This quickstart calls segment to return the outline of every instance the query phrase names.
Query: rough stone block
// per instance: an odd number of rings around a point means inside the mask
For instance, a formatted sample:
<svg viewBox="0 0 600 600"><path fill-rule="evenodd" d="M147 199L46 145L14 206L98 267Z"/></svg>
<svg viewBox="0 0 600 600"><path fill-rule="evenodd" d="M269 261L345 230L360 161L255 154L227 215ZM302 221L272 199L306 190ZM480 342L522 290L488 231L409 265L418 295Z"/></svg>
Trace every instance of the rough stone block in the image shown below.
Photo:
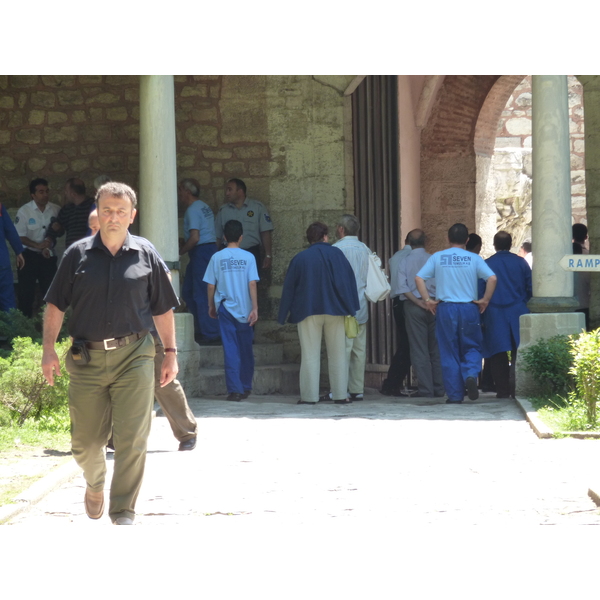
<svg viewBox="0 0 600 600"><path fill-rule="evenodd" d="M20 93L18 99L18 107L20 108L24 108L27 103L28 95L29 94L24 93Z"/></svg>
<svg viewBox="0 0 600 600"><path fill-rule="evenodd" d="M120 99L119 95L107 92L103 92L98 94L90 96L86 100L86 104L113 104L118 103Z"/></svg>
<svg viewBox="0 0 600 600"><path fill-rule="evenodd" d="M17 168L17 163L12 157L6 156L2 156L0 159L0 170L7 171L13 171Z"/></svg>
<svg viewBox="0 0 600 600"><path fill-rule="evenodd" d="M68 116L66 113L57 111L48 111L48 124L51 125L62 123L64 123L68 120Z"/></svg>
<svg viewBox="0 0 600 600"><path fill-rule="evenodd" d="M29 112L28 123L31 125L38 125L43 124L46 116L46 112L38 110L33 110Z"/></svg>
<svg viewBox="0 0 600 600"><path fill-rule="evenodd" d="M521 137L496 137L495 148L517 147L521 147Z"/></svg>
<svg viewBox="0 0 600 600"><path fill-rule="evenodd" d="M139 102L139 86L129 88L125 90L125 100L129 102L135 102L135 103Z"/></svg>
<svg viewBox="0 0 600 600"><path fill-rule="evenodd" d="M96 145L88 144L84 144L79 147L80 153L83 155L90 155L97 154L98 152L98 148Z"/></svg>
<svg viewBox="0 0 600 600"><path fill-rule="evenodd" d="M230 144L243 142L266 143L268 139L268 124L266 110L266 106L249 102L245 100L227 101L221 100L221 116L222 120L221 137L223 143ZM296 123L288 124L282 119L281 126L285 128L287 133L281 132L281 135L289 135L290 130L295 128ZM280 124L274 124L276 128Z"/></svg>
<svg viewBox="0 0 600 600"><path fill-rule="evenodd" d="M195 161L195 157L194 155L184 154L177 154L177 166L180 167L191 167L193 166Z"/></svg>
<svg viewBox="0 0 600 600"><path fill-rule="evenodd" d="M9 190L16 191L21 191L28 188L29 180L27 177L22 176L20 177L8 177L5 179L6 185Z"/></svg>
<svg viewBox="0 0 600 600"><path fill-rule="evenodd" d="M0 96L0 108L5 109L12 109L14 108L15 100L13 96L6 95L4 96Z"/></svg>
<svg viewBox="0 0 600 600"><path fill-rule="evenodd" d="M127 120L128 116L126 107L121 106L120 107L106 108L106 116L107 120L114 121L123 121Z"/></svg>
<svg viewBox="0 0 600 600"><path fill-rule="evenodd" d="M57 128L45 127L44 130L44 141L47 143L72 142L76 141L78 128L74 126L66 126Z"/></svg>
<svg viewBox="0 0 600 600"><path fill-rule="evenodd" d="M180 95L182 98L193 97L208 97L208 86L205 84L196 84L192 86L184 86L182 90Z"/></svg>
<svg viewBox="0 0 600 600"><path fill-rule="evenodd" d="M218 146L218 130L215 126L195 124L185 129L185 139L190 142L205 146Z"/></svg>
<svg viewBox="0 0 600 600"><path fill-rule="evenodd" d="M520 136L531 135L532 131L532 124L530 118L521 117L519 118L513 118L507 119L506 124L506 129L510 135L516 136Z"/></svg>
<svg viewBox="0 0 600 600"><path fill-rule="evenodd" d="M8 76L6 75L0 75L0 89L7 89L8 85Z"/></svg>
<svg viewBox="0 0 600 600"><path fill-rule="evenodd" d="M87 127L82 130L82 134L84 141L106 141L111 139L111 128L107 125L103 125L95 124Z"/></svg>
<svg viewBox="0 0 600 600"><path fill-rule="evenodd" d="M78 78L80 85L97 85L102 83L102 75L86 75L84 76L79 76Z"/></svg>
<svg viewBox="0 0 600 600"><path fill-rule="evenodd" d="M202 122L207 122L216 123L218 116L216 107L211 107L209 108L204 108L192 109L190 112L190 116L193 121Z"/></svg>
<svg viewBox="0 0 600 600"><path fill-rule="evenodd" d="M222 173L223 169L223 164L219 162L216 162L211 165L211 169L213 173Z"/></svg>
<svg viewBox="0 0 600 600"><path fill-rule="evenodd" d="M83 110L76 110L71 113L71 116L72 122L77 123L81 123L86 121L87 119L86 112Z"/></svg>
<svg viewBox="0 0 600 600"><path fill-rule="evenodd" d="M82 105L84 101L81 91L77 90L59 90L57 93L59 104L62 106L67 106Z"/></svg>
<svg viewBox="0 0 600 600"><path fill-rule="evenodd" d="M21 127L23 124L23 114L19 111L10 111L9 116L8 127Z"/></svg>
<svg viewBox="0 0 600 600"><path fill-rule="evenodd" d="M105 81L106 85L119 86L139 86L139 76L135 75L107 75Z"/></svg>
<svg viewBox="0 0 600 600"><path fill-rule="evenodd" d="M13 75L9 77L9 81L10 87L15 88L30 88L35 87L38 83L38 75Z"/></svg>
<svg viewBox="0 0 600 600"><path fill-rule="evenodd" d="M140 112L139 105L134 105L131 109L130 114L131 112L131 117L136 120L139 121L140 117Z"/></svg>
<svg viewBox="0 0 600 600"><path fill-rule="evenodd" d="M203 150L202 153L205 158L212 159L218 159L222 160L231 158L233 154L231 150L221 149L217 150Z"/></svg>
<svg viewBox="0 0 600 600"><path fill-rule="evenodd" d="M31 94L31 103L35 106L41 106L47 108L51 108L55 106L56 102L56 98L53 92L49 92L39 91Z"/></svg>
<svg viewBox="0 0 600 600"><path fill-rule="evenodd" d="M47 162L47 160L45 159L37 158L33 157L35 158L30 158L27 163L30 170L35 173L36 172L42 169L46 166Z"/></svg>
<svg viewBox="0 0 600 600"><path fill-rule="evenodd" d="M236 157L241 159L254 158L268 158L269 154L269 147L266 145L261 145L259 146L243 146L234 148L234 153Z"/></svg>
<svg viewBox="0 0 600 600"><path fill-rule="evenodd" d="M53 163L52 168L53 172L58 173L62 173L66 172L69 167L68 163L64 162L57 162Z"/></svg>
<svg viewBox="0 0 600 600"><path fill-rule="evenodd" d="M234 176L237 174L238 176L246 173L246 167L244 162L238 161L233 161L225 163L224 168L224 173Z"/></svg>
<svg viewBox="0 0 600 600"><path fill-rule="evenodd" d="M41 131L38 129L31 129L27 128L25 129L21 129L15 132L15 139L19 142L27 144L36 144L40 143L41 139Z"/></svg>
<svg viewBox="0 0 600 600"><path fill-rule="evenodd" d="M71 162L71 168L75 173L79 173L89 168L90 166L90 160L86 158L81 158L75 159Z"/></svg>
<svg viewBox="0 0 600 600"><path fill-rule="evenodd" d="M11 135L9 131L5 130L0 130L0 144L4 145L9 144L11 137Z"/></svg>
<svg viewBox="0 0 600 600"><path fill-rule="evenodd" d="M73 75L43 75L41 76L43 84L49 87L71 87L75 85L76 81L76 77Z"/></svg>
<svg viewBox="0 0 600 600"><path fill-rule="evenodd" d="M127 161L127 157L121 156L100 156L93 159L93 166L106 172L111 172L118 171L125 168Z"/></svg>
<svg viewBox="0 0 600 600"><path fill-rule="evenodd" d="M124 136L127 139L139 141L139 132L140 128L138 124L131 125L125 126L122 129Z"/></svg>

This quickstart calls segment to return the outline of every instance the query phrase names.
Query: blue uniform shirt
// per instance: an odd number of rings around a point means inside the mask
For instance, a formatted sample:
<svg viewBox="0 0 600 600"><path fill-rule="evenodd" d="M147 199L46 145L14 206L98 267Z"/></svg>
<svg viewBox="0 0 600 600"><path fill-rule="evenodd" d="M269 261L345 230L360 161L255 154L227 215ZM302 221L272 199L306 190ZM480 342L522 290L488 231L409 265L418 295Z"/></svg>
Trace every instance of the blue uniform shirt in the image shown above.
<svg viewBox="0 0 600 600"><path fill-rule="evenodd" d="M226 248L212 255L204 276L203 281L216 286L214 299L217 311L221 303L234 318L243 323L247 323L249 315L252 309L252 303L249 290L249 281L259 281L254 255L239 248Z"/></svg>
<svg viewBox="0 0 600 600"><path fill-rule="evenodd" d="M424 280L435 278L437 299L446 302L471 302L478 299L478 278L486 280L494 273L480 256L460 248L453 247L433 254L416 275Z"/></svg>
<svg viewBox="0 0 600 600"><path fill-rule="evenodd" d="M199 231L199 240L197 245L216 242L214 219L214 215L210 207L204 201L197 200L186 209L184 220L184 238L186 242L190 236L190 230L195 229Z"/></svg>

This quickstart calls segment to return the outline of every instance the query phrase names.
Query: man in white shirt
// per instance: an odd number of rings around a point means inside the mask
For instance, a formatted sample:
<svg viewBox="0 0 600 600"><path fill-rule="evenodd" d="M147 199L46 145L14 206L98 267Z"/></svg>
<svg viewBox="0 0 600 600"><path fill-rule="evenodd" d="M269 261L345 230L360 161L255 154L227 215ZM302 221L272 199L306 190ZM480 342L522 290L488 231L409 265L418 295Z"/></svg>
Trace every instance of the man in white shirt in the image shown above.
<svg viewBox="0 0 600 600"><path fill-rule="evenodd" d="M418 272L426 263L430 255L425 249L426 236L422 230L416 229L409 232L407 239L412 249L400 264L398 275L398 290L401 298L405 298L404 305L405 324L409 342L411 362L418 381L418 396L423 397L441 397L445 395L439 350L435 332L436 318L427 308L426 304L416 286L415 277ZM426 287L430 298L435 298L435 279L431 279L426 282Z"/></svg>
<svg viewBox="0 0 600 600"><path fill-rule="evenodd" d="M56 272L57 266L57 258L51 250L53 243L46 237L51 220L57 216L60 210L59 206L49 202L49 188L46 179L38 178L31 181L29 188L32 199L18 210L15 220L15 227L25 248L23 255L25 262L25 266L17 272L18 276L18 293L19 309L28 317L32 317L35 298L36 284L39 284L41 297L44 297Z"/></svg>

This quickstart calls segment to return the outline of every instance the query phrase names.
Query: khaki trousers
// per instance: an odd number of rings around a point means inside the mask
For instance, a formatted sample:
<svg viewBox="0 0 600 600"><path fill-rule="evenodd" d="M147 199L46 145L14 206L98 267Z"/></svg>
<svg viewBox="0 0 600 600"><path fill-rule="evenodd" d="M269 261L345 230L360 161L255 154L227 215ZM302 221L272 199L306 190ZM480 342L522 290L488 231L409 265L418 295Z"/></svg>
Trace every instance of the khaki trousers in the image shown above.
<svg viewBox="0 0 600 600"><path fill-rule="evenodd" d="M185 393L179 381L175 379L164 387L160 388L160 379L162 363L164 358L164 348L158 336L155 340L155 350L156 352L154 364L155 374L155 386L154 393L155 397L170 425L176 439L180 442L185 442L197 436L197 424L194 416L189 407Z"/></svg>
<svg viewBox="0 0 600 600"><path fill-rule="evenodd" d="M367 323L359 324L358 334L356 338L345 338L346 353L346 357L348 364L348 393L359 394L364 392L365 365L366 361L366 341Z"/></svg>
<svg viewBox="0 0 600 600"><path fill-rule="evenodd" d="M300 389L301 399L306 402L318 402L319 396L320 363L321 359L321 342L324 333L327 352L330 386L333 400L342 400L347 398L348 370L346 355L346 340L343 316L321 315L314 315L306 318L298 324L298 331L301 348Z"/></svg>
<svg viewBox="0 0 600 600"><path fill-rule="evenodd" d="M106 472L105 447L113 428L115 452L114 457L114 470L110 491L109 516L113 522L119 517L135 518L135 503L142 483L145 465L147 442L150 430L154 393L154 341L150 333L143 338L122 348L111 350L89 350L91 360L86 366L75 365L69 354L66 360L66 366L71 378L69 389L69 406L71 419L72 453L78 465L82 468L88 489L97 492L104 490Z"/></svg>

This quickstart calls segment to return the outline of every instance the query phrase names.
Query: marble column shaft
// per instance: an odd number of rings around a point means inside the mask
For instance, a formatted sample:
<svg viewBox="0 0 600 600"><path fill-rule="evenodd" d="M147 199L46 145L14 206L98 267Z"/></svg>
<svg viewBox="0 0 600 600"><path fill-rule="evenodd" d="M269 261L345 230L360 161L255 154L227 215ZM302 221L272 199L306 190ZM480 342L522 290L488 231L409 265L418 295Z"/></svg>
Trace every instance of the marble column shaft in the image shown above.
<svg viewBox="0 0 600 600"><path fill-rule="evenodd" d="M179 269L177 185L174 86L173 76L140 76L140 233L154 244L160 254L170 267L174 289L179 295Z"/></svg>
<svg viewBox="0 0 600 600"><path fill-rule="evenodd" d="M540 76L532 77L532 125L533 197L532 201L533 295L530 305L531 312L558 312L575 310L576 302L573 296L573 274L560 268L558 263L565 254L572 254L569 118L568 109L568 89L566 76Z"/></svg>

